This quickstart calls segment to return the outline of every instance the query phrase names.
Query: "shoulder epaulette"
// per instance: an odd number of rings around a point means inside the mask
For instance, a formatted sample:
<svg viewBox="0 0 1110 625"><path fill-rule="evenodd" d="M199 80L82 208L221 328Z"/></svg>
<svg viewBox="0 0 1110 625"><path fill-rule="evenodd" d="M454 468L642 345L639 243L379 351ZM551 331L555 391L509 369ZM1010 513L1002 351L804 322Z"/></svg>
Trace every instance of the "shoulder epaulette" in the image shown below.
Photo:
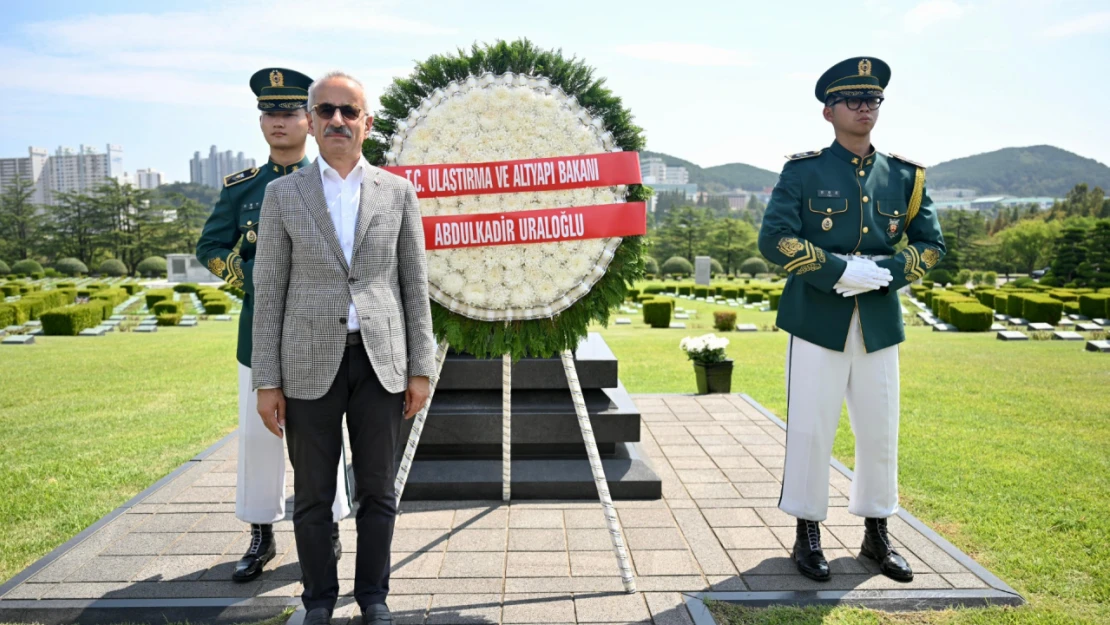
<svg viewBox="0 0 1110 625"><path fill-rule="evenodd" d="M922 164L897 154L889 153L889 156L893 158L908 164L923 169L927 167Z"/></svg>
<svg viewBox="0 0 1110 625"><path fill-rule="evenodd" d="M810 151L799 153L794 154L786 156L787 159L792 161L804 159L813 157L818 156L822 153L822 150L815 151Z"/></svg>
<svg viewBox="0 0 1110 625"><path fill-rule="evenodd" d="M256 167L234 173L224 177L224 186L227 187L233 186L244 181L249 180L256 176L260 170Z"/></svg>

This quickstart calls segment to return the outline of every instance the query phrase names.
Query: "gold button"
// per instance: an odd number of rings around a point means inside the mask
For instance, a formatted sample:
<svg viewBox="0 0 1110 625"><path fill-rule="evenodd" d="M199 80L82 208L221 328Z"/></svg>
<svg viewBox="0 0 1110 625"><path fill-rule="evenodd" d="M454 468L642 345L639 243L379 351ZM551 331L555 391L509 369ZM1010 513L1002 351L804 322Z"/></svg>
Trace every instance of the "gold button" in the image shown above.
<svg viewBox="0 0 1110 625"><path fill-rule="evenodd" d="M861 170L862 171L859 171L858 175L861 177L865 176L865 172Z"/></svg>
<svg viewBox="0 0 1110 625"><path fill-rule="evenodd" d="M869 197L867 196L863 196L862 201L865 203L869 202Z"/></svg>
<svg viewBox="0 0 1110 625"><path fill-rule="evenodd" d="M831 213L832 211L832 209L831 208L827 208L827 213Z"/></svg>
<svg viewBox="0 0 1110 625"><path fill-rule="evenodd" d="M862 232L865 234L869 232L869 228L865 226L864 228L863 226Z"/></svg>
<svg viewBox="0 0 1110 625"><path fill-rule="evenodd" d="M861 255L861 252L857 251L855 253L856 257L857 256Z"/></svg>
<svg viewBox="0 0 1110 625"><path fill-rule="evenodd" d="M246 225L248 226L251 226L253 222L250 220L249 219Z"/></svg>
<svg viewBox="0 0 1110 625"><path fill-rule="evenodd" d="M899 215L899 211L895 210L894 213L895 216L898 216Z"/></svg>

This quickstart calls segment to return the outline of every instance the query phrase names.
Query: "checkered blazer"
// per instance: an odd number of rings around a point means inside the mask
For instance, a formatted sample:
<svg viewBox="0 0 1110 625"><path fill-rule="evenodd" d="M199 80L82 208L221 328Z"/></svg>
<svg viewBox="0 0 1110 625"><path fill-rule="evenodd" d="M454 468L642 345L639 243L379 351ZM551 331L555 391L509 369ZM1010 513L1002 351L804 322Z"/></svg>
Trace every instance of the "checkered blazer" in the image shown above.
<svg viewBox="0 0 1110 625"><path fill-rule="evenodd" d="M352 300L359 317L363 343L373 368L384 388L393 394L406 390L408 376L433 376L435 348L428 295L426 261L422 224L416 193L410 182L371 166L364 174L351 265L347 264L326 202L317 162L268 184L262 206L254 269L255 300L252 363L253 387L280 387L288 398L317 399L326 393L337 374L345 348L349 304Z"/></svg>

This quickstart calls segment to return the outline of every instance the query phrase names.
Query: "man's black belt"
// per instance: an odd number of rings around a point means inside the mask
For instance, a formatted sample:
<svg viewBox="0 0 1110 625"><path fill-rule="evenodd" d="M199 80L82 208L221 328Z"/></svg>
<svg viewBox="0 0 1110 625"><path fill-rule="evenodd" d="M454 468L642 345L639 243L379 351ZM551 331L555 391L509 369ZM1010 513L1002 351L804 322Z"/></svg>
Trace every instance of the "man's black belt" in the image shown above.
<svg viewBox="0 0 1110 625"><path fill-rule="evenodd" d="M361 333L358 331L347 333L346 342L346 346L358 345L362 343Z"/></svg>

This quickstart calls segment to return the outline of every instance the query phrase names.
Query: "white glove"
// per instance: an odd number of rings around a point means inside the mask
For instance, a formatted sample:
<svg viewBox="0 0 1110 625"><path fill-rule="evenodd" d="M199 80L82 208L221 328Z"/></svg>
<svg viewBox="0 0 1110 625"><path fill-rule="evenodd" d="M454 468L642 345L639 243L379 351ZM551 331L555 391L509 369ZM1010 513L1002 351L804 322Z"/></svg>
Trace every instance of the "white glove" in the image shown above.
<svg viewBox="0 0 1110 625"><path fill-rule="evenodd" d="M851 297L887 286L892 281L892 275L889 270L879 267L871 259L854 258L847 261L847 265L841 277L835 285L835 291L845 297Z"/></svg>

